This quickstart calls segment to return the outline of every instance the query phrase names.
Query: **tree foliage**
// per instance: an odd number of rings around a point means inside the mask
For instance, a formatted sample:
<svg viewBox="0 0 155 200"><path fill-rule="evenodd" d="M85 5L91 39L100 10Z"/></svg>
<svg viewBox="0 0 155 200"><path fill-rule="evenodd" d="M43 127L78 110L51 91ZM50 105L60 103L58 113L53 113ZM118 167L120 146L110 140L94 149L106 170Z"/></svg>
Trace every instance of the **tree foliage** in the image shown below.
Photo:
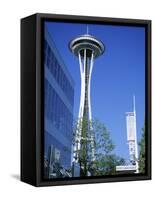
<svg viewBox="0 0 155 200"><path fill-rule="evenodd" d="M95 160L93 161L88 161L90 160L86 158L86 150L85 148L78 152L79 159L85 167L85 170L89 171L93 176L107 175L111 175L116 173L116 166L125 164L125 160L114 154L113 152L115 148L115 146L110 136L110 132L108 131L106 127L103 123L96 119L88 123L87 121L87 123L84 121L83 127L87 126L87 125L91 123L92 129L91 131L93 132L95 141ZM76 129L75 134L74 136L80 133L82 127L76 124ZM84 146L83 141L81 139L81 143L84 148ZM83 131L87 131L87 129L83 128L82 132ZM82 133L83 135L87 135L83 132ZM87 156L88 154L88 148L87 150Z"/></svg>
<svg viewBox="0 0 155 200"><path fill-rule="evenodd" d="M139 172L141 173L145 173L145 128L143 128L142 131L142 135L141 139L139 143L140 150L139 161Z"/></svg>
<svg viewBox="0 0 155 200"><path fill-rule="evenodd" d="M115 148L115 146L110 136L110 132L107 129L105 125L98 120L95 120L93 123L93 129L95 134L96 152L96 158L94 164L93 176L94 175L109 175L116 174L116 166L125 164L125 160L122 158L114 154L113 152Z"/></svg>

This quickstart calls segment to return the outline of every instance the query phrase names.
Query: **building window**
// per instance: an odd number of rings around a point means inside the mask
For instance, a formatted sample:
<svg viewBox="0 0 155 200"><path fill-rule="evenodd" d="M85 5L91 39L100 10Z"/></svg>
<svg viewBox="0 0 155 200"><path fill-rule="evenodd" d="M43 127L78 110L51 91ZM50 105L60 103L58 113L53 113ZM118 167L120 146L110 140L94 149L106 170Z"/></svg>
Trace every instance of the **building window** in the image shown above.
<svg viewBox="0 0 155 200"><path fill-rule="evenodd" d="M71 134L71 128L68 127L72 126L70 118L73 118L73 116L66 106L65 105L54 89L46 79L45 80L45 101L44 99L45 105L45 115L47 118L47 119L51 121L54 126L58 129L61 129L62 133L67 136Z"/></svg>

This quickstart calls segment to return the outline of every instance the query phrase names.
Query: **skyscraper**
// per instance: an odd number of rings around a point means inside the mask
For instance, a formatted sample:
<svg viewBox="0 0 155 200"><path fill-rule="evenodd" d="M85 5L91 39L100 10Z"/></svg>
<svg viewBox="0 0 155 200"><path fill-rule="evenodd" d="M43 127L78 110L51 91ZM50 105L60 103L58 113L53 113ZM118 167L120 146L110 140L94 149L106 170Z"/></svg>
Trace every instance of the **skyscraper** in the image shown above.
<svg viewBox="0 0 155 200"><path fill-rule="evenodd" d="M137 138L136 121L136 117L135 100L135 96L133 96L133 111L131 112L126 112L126 119L127 135L127 139L129 150L129 158L130 164L124 165L116 166L116 171L119 173L137 173L139 172L138 155L138 149Z"/></svg>
<svg viewBox="0 0 155 200"><path fill-rule="evenodd" d="M56 155L60 161L60 165L64 168L67 169L71 167L71 156L72 142L72 138L73 130L72 132L73 119L73 115L74 93L74 82L57 49L53 41L51 36L48 31L45 25L44 40L44 116L45 114L44 121L44 136L45 140L44 145L44 155L47 159L48 155L48 150L51 146L55 149Z"/></svg>
<svg viewBox="0 0 155 200"><path fill-rule="evenodd" d="M138 151L137 138L136 121L136 117L135 100L135 95L133 98L133 112L127 112L126 115L127 132L127 139L129 147L129 151L130 161L132 165L136 165L136 171L138 174Z"/></svg>

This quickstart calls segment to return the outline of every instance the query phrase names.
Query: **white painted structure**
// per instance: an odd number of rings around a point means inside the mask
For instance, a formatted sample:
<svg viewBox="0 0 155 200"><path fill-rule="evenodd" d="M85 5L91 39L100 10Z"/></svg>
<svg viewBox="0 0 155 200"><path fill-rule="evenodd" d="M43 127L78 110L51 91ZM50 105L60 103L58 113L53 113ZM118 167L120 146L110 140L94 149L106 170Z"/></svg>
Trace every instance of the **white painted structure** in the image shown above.
<svg viewBox="0 0 155 200"><path fill-rule="evenodd" d="M116 171L120 172L119 171L121 172L124 171L131 171L136 172L136 166L134 165L124 165L120 166L116 166Z"/></svg>
<svg viewBox="0 0 155 200"><path fill-rule="evenodd" d="M83 148L81 145L81 140L85 140L89 149L89 156L92 162L95 158L94 136L93 134L92 127L91 123L89 124L87 136L83 139L82 132L82 122L84 118L90 122L92 121L91 102L91 96L90 91L92 71L93 67L94 59L101 55L104 51L104 46L102 42L97 39L93 36L88 34L88 26L87 28L87 34L78 37L72 40L69 45L71 52L75 54L78 58L79 62L81 79L81 91L80 102L78 118L77 132L75 136L75 142L73 152L73 162L78 162L78 153L81 148Z"/></svg>
<svg viewBox="0 0 155 200"><path fill-rule="evenodd" d="M137 138L136 121L136 117L135 100L135 95L133 98L133 112L127 112L126 115L127 134L127 141L129 146L129 150L130 162L134 165L136 166L136 173L138 173L139 172L138 167L139 169L138 162L138 149Z"/></svg>

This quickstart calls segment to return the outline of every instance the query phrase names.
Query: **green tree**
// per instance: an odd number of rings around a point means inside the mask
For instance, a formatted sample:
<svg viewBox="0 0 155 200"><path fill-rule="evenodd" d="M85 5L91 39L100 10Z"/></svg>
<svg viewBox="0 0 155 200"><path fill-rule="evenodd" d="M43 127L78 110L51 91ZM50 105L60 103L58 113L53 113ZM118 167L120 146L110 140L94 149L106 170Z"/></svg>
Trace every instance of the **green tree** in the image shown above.
<svg viewBox="0 0 155 200"><path fill-rule="evenodd" d="M81 147L82 147L80 151L76 152L78 156L78 158L81 168L80 176L87 176L87 172L89 171L93 176L102 175L115 174L117 170L115 170L117 165L122 165L125 163L124 159L117 156L112 152L115 148L115 146L110 136L110 132L107 129L103 123L98 120L97 119L90 122L87 122L85 118L80 124L79 121L75 125L76 127L74 132L74 136L80 134L82 135L82 139L80 141ZM87 138L88 130L89 130L89 133L93 134L95 138L95 161L91 162L88 156L91 149L87 147L91 144L89 142L89 138ZM87 128L91 126L92 130ZM75 145L75 140L74 143Z"/></svg>
<svg viewBox="0 0 155 200"><path fill-rule="evenodd" d="M75 159L78 159L78 161L80 165L80 176L87 176L88 172L89 159L88 155L89 153L89 149L88 147L90 143L89 138L90 140L89 135L91 131L90 127L91 123L90 121L89 121L86 118L80 119L76 122L75 121L73 139L73 144L76 145L80 144L80 148L81 147L79 151L76 151L76 155Z"/></svg>
<svg viewBox="0 0 155 200"><path fill-rule="evenodd" d="M99 158L99 159L97 158L95 162L93 174L94 176L109 175L113 175L117 173L116 170L116 166L123 165L125 164L125 160L124 159L119 157L114 154L109 154L111 155L105 155Z"/></svg>
<svg viewBox="0 0 155 200"><path fill-rule="evenodd" d="M139 143L140 150L139 161L139 172L141 173L145 173L145 126L142 130L142 135L141 139Z"/></svg>
<svg viewBox="0 0 155 200"><path fill-rule="evenodd" d="M116 166L119 165L123 165L125 164L125 160L122 158L114 154L113 152L115 148L115 146L110 136L110 132L107 129L105 125L98 120L95 120L93 123L93 130L95 134L96 152L96 158L94 164L93 175L109 175L116 174Z"/></svg>

